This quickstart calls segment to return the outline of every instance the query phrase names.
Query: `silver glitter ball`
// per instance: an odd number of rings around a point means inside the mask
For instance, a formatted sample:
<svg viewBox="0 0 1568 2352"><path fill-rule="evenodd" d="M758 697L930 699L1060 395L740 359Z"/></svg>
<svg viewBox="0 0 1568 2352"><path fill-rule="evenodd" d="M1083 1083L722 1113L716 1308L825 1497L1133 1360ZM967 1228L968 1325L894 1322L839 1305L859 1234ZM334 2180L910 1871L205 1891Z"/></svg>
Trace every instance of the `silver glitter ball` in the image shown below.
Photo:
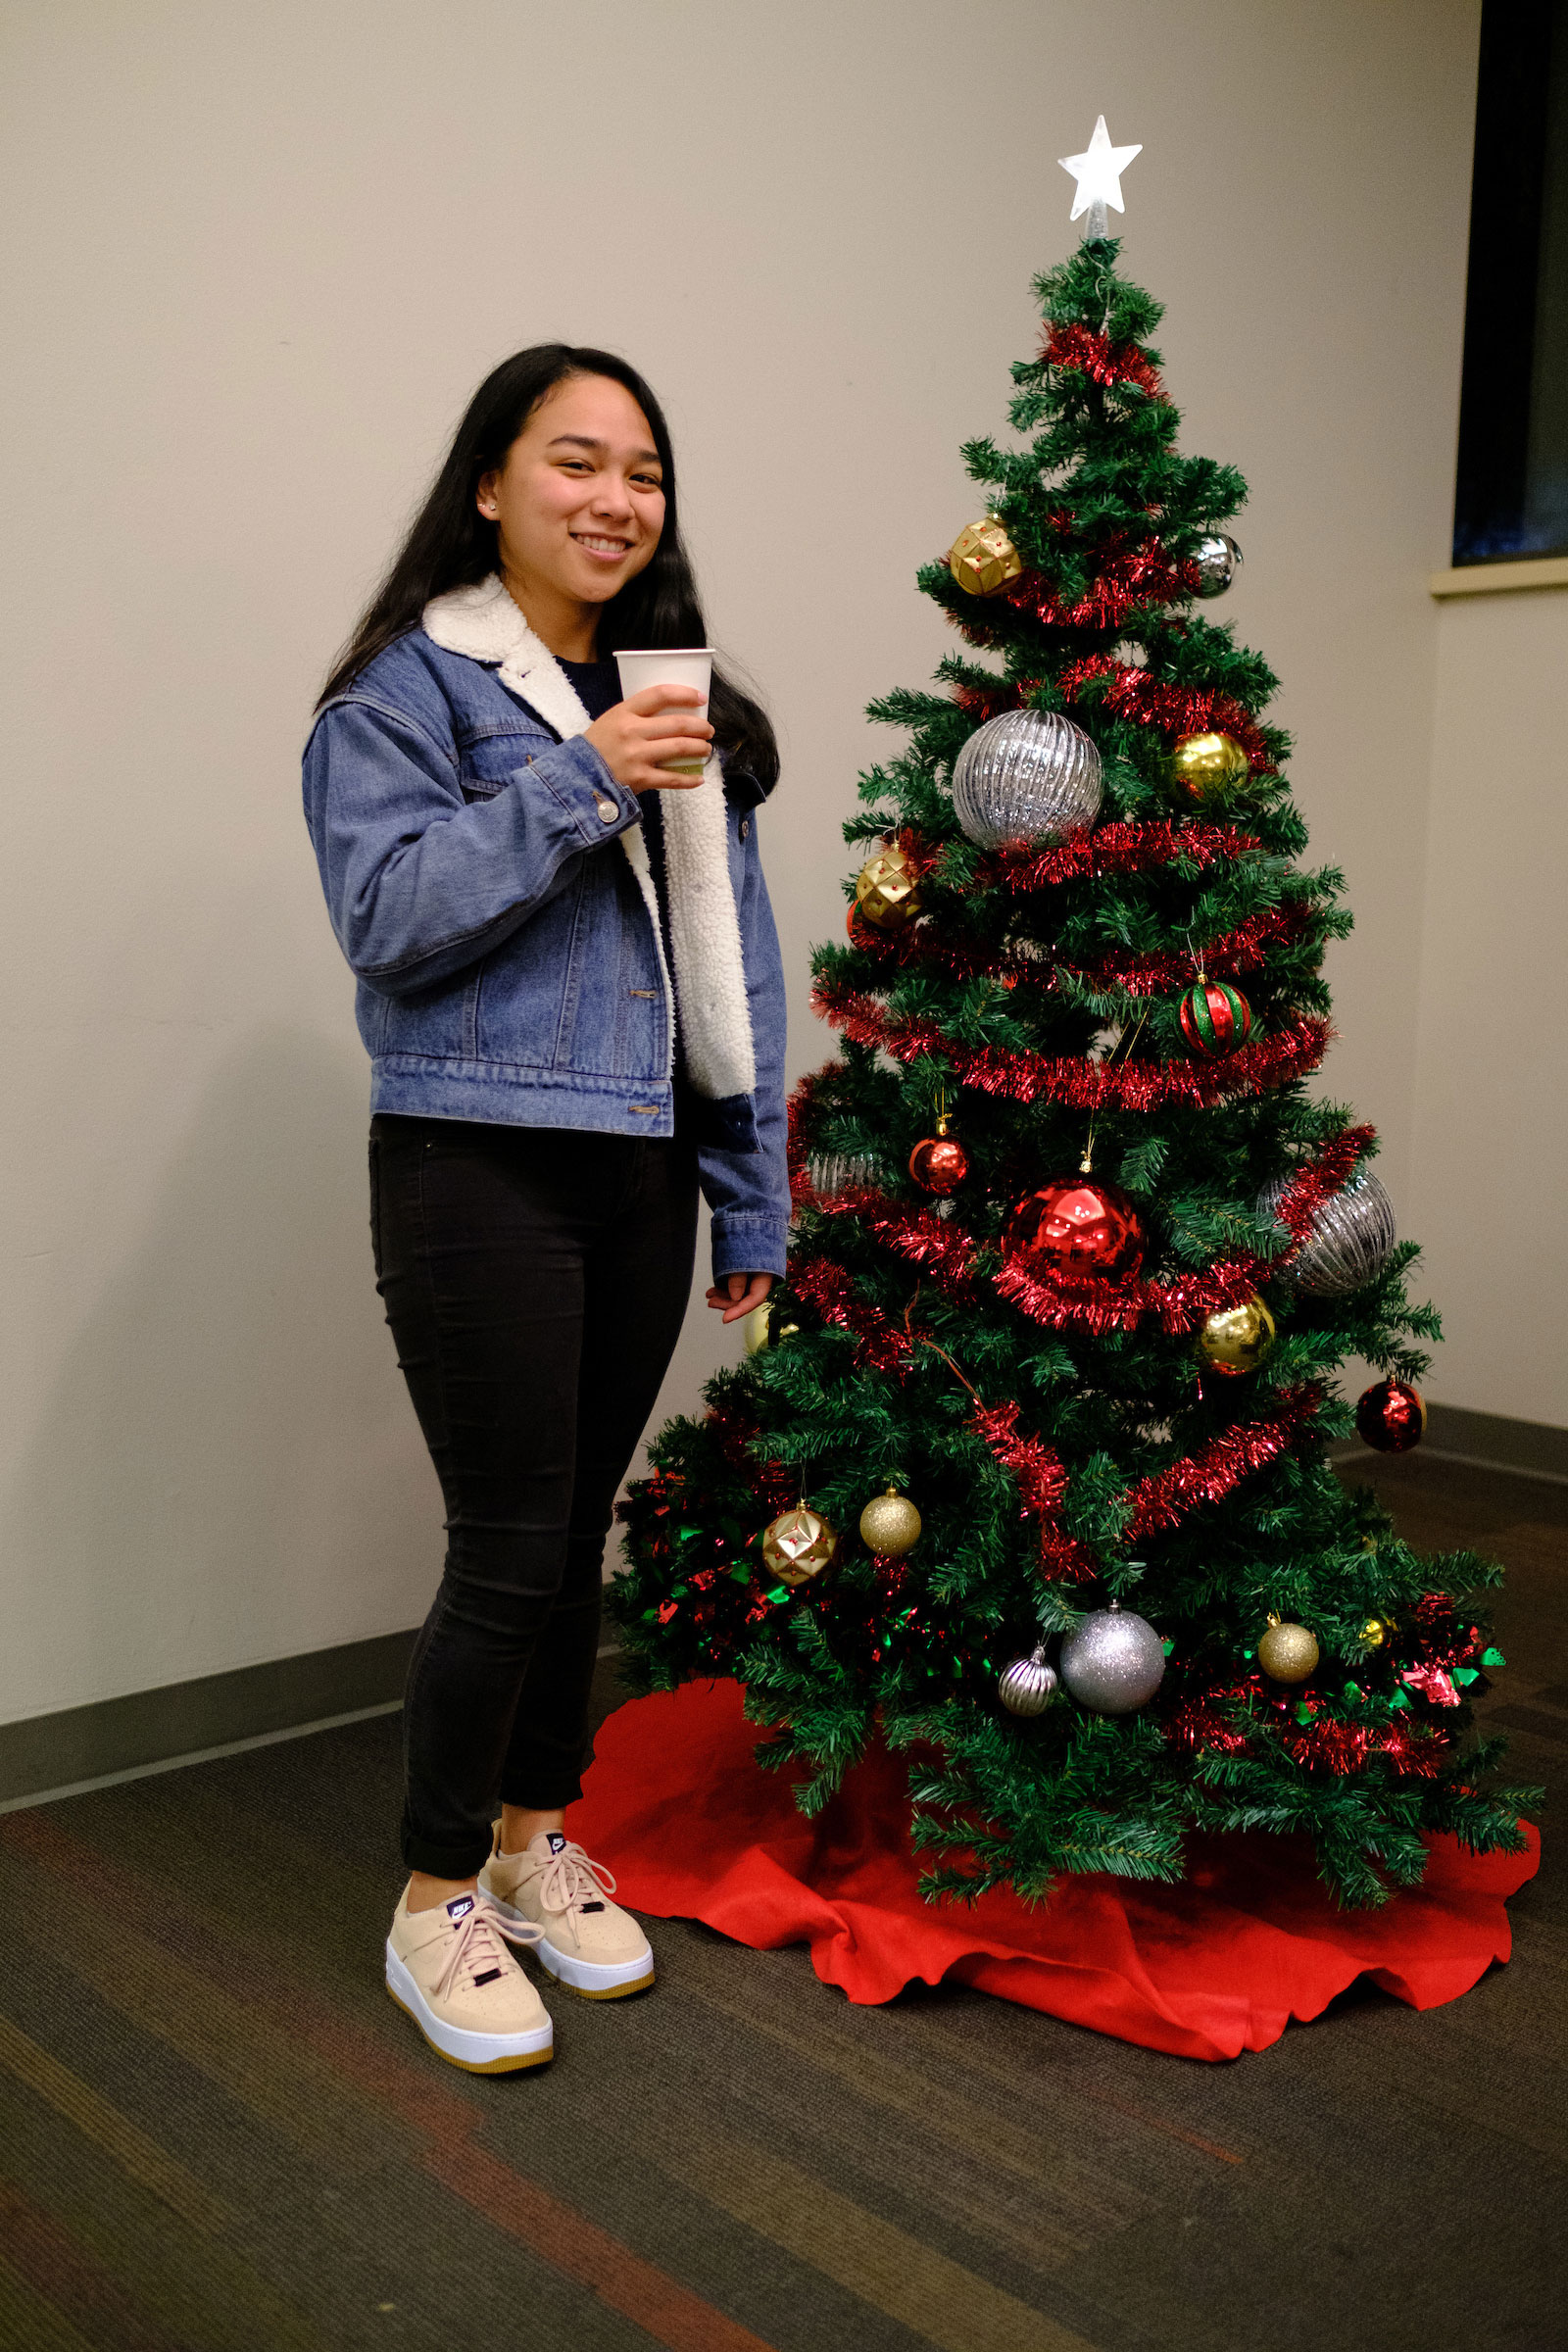
<svg viewBox="0 0 1568 2352"><path fill-rule="evenodd" d="M863 1158L830 1153L814 1153L808 1158L807 1175L812 1192L820 1199L853 1188L875 1188L878 1182L877 1172L871 1162Z"/></svg>
<svg viewBox="0 0 1568 2352"><path fill-rule="evenodd" d="M966 837L989 849L1019 838L1034 842L1087 827L1098 813L1103 789L1099 749L1083 730L1057 712L1019 709L986 722L967 740L955 764L951 789L955 811Z"/></svg>
<svg viewBox="0 0 1568 2352"><path fill-rule="evenodd" d="M1397 1242L1396 1225L1392 1200L1376 1174L1363 1169L1316 1211L1311 1234L1287 1273L1303 1292L1324 1297L1342 1297L1369 1282L1381 1269ZM1272 1217L1292 1179L1289 1175L1275 1180L1260 1193L1256 1205L1259 1215Z"/></svg>
<svg viewBox="0 0 1568 2352"><path fill-rule="evenodd" d="M1114 1606L1086 1616L1074 1632L1064 1639L1060 1653L1060 1678L1067 1691L1082 1705L1101 1714L1119 1715L1139 1709L1152 1697L1162 1680L1165 1660L1160 1637L1143 1617Z"/></svg>
<svg viewBox="0 0 1568 2352"><path fill-rule="evenodd" d="M1031 1718L1040 1715L1049 1707L1057 1688L1057 1674L1046 1661L1044 1643L1037 1644L1030 1657L1013 1660L999 1678L998 1695L1004 1708L1018 1717Z"/></svg>
<svg viewBox="0 0 1568 2352"><path fill-rule="evenodd" d="M1204 536L1194 552L1193 559L1200 575L1197 593L1202 599L1217 597L1230 587L1243 562L1242 550L1234 539L1222 532Z"/></svg>

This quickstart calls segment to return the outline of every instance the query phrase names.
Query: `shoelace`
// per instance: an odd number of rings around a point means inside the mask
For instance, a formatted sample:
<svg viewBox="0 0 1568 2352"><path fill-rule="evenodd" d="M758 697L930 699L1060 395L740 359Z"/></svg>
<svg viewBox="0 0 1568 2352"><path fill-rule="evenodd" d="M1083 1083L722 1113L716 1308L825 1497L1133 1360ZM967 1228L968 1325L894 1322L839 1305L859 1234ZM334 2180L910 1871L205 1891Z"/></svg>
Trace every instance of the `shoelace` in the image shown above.
<svg viewBox="0 0 1568 2352"><path fill-rule="evenodd" d="M472 1909L458 1928L445 1965L432 1989L436 1998L443 1998L453 1987L461 1971L466 1967L473 1982L492 1967L498 1974L505 1970L510 1960L506 1942L532 1947L543 1940L544 1930L532 1922L508 1920L481 1890Z"/></svg>
<svg viewBox="0 0 1568 2352"><path fill-rule="evenodd" d="M569 1911L575 1902L612 1895L616 1885L613 1875L589 1857L579 1843L569 1840L554 1857L543 1873L540 1888L542 1908L560 1914Z"/></svg>

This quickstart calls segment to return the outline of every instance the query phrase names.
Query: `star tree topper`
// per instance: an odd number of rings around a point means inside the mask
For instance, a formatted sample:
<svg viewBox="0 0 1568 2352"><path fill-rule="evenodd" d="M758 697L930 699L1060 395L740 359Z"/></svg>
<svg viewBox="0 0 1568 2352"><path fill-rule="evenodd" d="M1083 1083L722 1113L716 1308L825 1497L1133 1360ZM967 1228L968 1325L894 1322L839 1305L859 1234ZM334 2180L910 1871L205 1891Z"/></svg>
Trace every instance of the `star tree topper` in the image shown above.
<svg viewBox="0 0 1568 2352"><path fill-rule="evenodd" d="M1125 211L1119 183L1120 174L1141 152L1141 143L1116 148L1110 142L1103 115L1099 117L1086 151L1058 161L1061 168L1073 174L1077 183L1070 219L1075 221L1086 213L1092 214L1089 234L1102 233L1105 206ZM1099 211L1099 227L1094 216Z"/></svg>

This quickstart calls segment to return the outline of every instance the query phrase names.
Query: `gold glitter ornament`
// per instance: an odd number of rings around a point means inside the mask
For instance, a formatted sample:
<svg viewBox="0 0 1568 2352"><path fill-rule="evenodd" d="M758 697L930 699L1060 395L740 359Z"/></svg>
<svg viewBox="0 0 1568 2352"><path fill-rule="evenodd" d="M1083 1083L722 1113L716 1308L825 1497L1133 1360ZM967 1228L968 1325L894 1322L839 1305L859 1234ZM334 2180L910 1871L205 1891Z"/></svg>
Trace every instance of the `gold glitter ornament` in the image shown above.
<svg viewBox="0 0 1568 2352"><path fill-rule="evenodd" d="M1305 1681L1316 1668L1320 1656L1318 1642L1307 1628L1270 1615L1267 1629L1257 1643L1258 1662L1270 1678L1282 1684L1296 1684Z"/></svg>
<svg viewBox="0 0 1568 2352"><path fill-rule="evenodd" d="M948 564L954 580L970 595L986 598L1000 593L1023 574L1023 562L1007 535L1000 516L993 513L979 522L966 526L949 551Z"/></svg>
<svg viewBox="0 0 1568 2352"><path fill-rule="evenodd" d="M1168 764L1172 780L1194 801L1208 801L1232 791L1249 779L1251 765L1245 750L1235 738L1220 732L1204 732L1181 736L1172 747Z"/></svg>
<svg viewBox="0 0 1568 2352"><path fill-rule="evenodd" d="M764 1563L774 1579L793 1588L810 1580L831 1564L838 1544L838 1534L826 1520L804 1504L783 1512L764 1529L761 1547Z"/></svg>
<svg viewBox="0 0 1568 2352"><path fill-rule="evenodd" d="M1202 1326L1197 1341L1197 1351L1206 1368L1225 1377L1238 1377L1256 1370L1272 1350L1276 1338L1274 1319L1262 1298L1255 1294L1238 1306L1214 1313Z"/></svg>
<svg viewBox="0 0 1568 2352"><path fill-rule="evenodd" d="M920 910L921 902L918 884L902 848L895 842L885 846L868 858L858 875L855 888L857 909L865 919L883 930L893 930L901 927Z"/></svg>
<svg viewBox="0 0 1568 2352"><path fill-rule="evenodd" d="M899 1557L911 1549L921 1534L922 1524L920 1513L912 1502L890 1486L882 1495L874 1498L862 1510L858 1523L861 1539L872 1552L882 1557Z"/></svg>

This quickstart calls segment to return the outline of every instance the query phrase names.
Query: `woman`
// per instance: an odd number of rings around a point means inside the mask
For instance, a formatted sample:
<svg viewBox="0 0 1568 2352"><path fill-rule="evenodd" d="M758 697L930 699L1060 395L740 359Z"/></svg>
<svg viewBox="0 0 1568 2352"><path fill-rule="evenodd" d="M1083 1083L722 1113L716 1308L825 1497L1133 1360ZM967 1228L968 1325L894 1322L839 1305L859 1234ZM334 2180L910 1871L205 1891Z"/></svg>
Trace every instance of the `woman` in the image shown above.
<svg viewBox="0 0 1568 2352"><path fill-rule="evenodd" d="M613 1499L668 1364L690 1293L699 1186L712 1208L713 1306L728 1324L760 1305L786 1262L782 977L752 814L778 776L773 731L758 706L716 673L705 722L692 688L655 688L621 700L612 651L705 644L705 624L677 524L673 463L663 414L640 375L610 354L550 344L514 355L479 387L426 505L324 690L304 760L306 809L335 933L359 981L357 1017L372 1060L371 1220L378 1288L445 1499L448 1546L442 1583L413 1657L406 1700L404 1859L411 1873L387 1940L387 1984L441 2055L471 2070L506 2071L552 2057L552 2022L509 1944L527 1943L558 1982L607 1999L652 1984L653 1956L641 1927L609 1899L614 1882L564 1834L564 1807L580 1794L605 1547Z"/></svg>

